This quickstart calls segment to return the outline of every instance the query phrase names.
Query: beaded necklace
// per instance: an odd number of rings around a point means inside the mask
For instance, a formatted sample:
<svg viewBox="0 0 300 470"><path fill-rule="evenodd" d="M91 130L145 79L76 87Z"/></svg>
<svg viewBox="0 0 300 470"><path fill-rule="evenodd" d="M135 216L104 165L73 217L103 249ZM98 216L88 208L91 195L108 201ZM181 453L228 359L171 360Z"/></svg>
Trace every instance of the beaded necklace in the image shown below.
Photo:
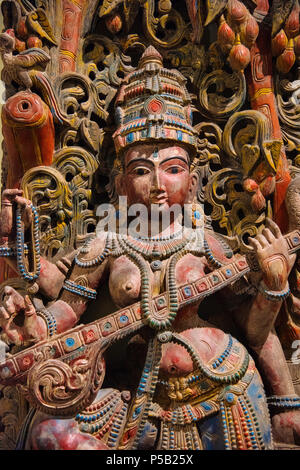
<svg viewBox="0 0 300 470"><path fill-rule="evenodd" d="M155 238L153 239L148 239L148 241L144 242L143 239L135 239L131 237L124 237L122 241L131 249L140 254L146 259L158 258L162 260L166 259L183 249L189 242L188 236L183 236L183 239L175 239L175 237L166 240L163 238L159 239Z"/></svg>
<svg viewBox="0 0 300 470"><path fill-rule="evenodd" d="M142 315L146 323L152 328L156 330L164 330L170 328L176 317L178 310L178 297L175 271L177 262L187 253L192 252L199 255L204 254L200 242L200 234L194 231L187 231L182 240L178 240L169 247L169 241L162 240L160 241L155 240L151 244L140 242L137 244L135 240L124 236L116 235L113 245L115 250L114 255L118 256L122 254L128 257L139 269L141 277L141 305ZM151 302L152 296L152 290L150 280L150 273L151 265L145 260L150 260L154 258L159 258L153 262L157 262L167 258L171 259L167 268L166 278L168 295L167 310L156 312L153 307Z"/></svg>
<svg viewBox="0 0 300 470"><path fill-rule="evenodd" d="M39 277L41 268L40 259L39 227L39 220L38 213L35 207L31 203L30 206L33 216L33 221L31 229L31 234L33 253L33 263L34 269L32 273L28 271L25 265L25 251L26 247L24 241L24 225L22 221L22 212L20 207L18 205L16 212L16 250L17 266L20 276L27 282L33 282Z"/></svg>
<svg viewBox="0 0 300 470"><path fill-rule="evenodd" d="M75 263L83 269L101 265L107 257L111 256L116 258L124 255L134 263L139 268L141 279L141 305L142 315L147 325L156 330L160 331L170 328L176 317L178 310L178 296L176 280L176 266L179 260L188 253L198 256L205 256L211 266L215 268L222 266L213 256L207 242L204 238L201 231L197 230L186 229L182 232L175 233L168 237L145 237L138 239L111 232L107 234L105 245L103 252L95 258L87 261L79 260L77 256L75 258ZM166 308L156 312L151 302L152 296L152 289L150 279L152 271L161 270L162 260L169 259L166 275L166 280L168 296ZM80 253L85 253L87 249L85 245L80 251ZM182 233L182 238L176 239ZM67 286L69 290L71 286Z"/></svg>
<svg viewBox="0 0 300 470"><path fill-rule="evenodd" d="M77 254L74 259L74 260L76 264L77 265L82 268L88 268L96 266L102 264L106 258L110 255L112 247L112 237L111 233L108 233L106 239L105 246L103 252L95 258L91 260L87 261L83 261L79 260ZM79 254L81 254L86 253L87 249L87 246L91 243L92 239L89 239L87 243L80 249Z"/></svg>

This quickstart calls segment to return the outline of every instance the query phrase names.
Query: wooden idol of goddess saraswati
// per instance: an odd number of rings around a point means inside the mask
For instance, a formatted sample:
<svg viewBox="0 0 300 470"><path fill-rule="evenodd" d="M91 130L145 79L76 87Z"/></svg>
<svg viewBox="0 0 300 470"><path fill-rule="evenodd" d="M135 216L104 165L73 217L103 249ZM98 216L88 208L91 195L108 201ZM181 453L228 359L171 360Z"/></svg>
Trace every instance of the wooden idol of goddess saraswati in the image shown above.
<svg viewBox="0 0 300 470"><path fill-rule="evenodd" d="M119 338L106 350L101 360L103 376L95 390L93 401L71 416L66 416L58 406L48 415L43 408L31 413L22 444L26 449L273 449L273 437L279 438L282 431L299 434L298 413L295 408L284 409L284 404L298 402L279 341L272 331L281 303L289 294L288 277L294 260L277 225L270 220L260 235L249 240L261 276L254 296L247 296L232 289L234 282L245 267L244 257L234 254L223 238L204 226L197 198L199 175L197 171L197 138L192 123L191 101L185 86L185 79L178 71L165 69L160 55L151 45L141 57L138 68L125 77L115 102L116 129L114 136L116 158L110 184L110 193L114 204L120 196L127 197L128 209L137 203L145 208L144 232L141 236L119 231L124 215L124 209L118 208L116 230L101 230L80 250L66 257L55 265L41 258L40 274L36 282L45 301L42 306L28 296L24 298L11 287L6 287L6 295L0 311L3 340L9 344L33 346L64 337L66 348L74 349L75 335L57 336L75 330L79 324L99 321L104 342L118 330ZM28 226L32 217L30 205L17 190L5 190L2 201L2 232L15 233L12 208L15 203L23 208L22 222ZM266 394L274 405L280 402L282 406L271 421ZM78 372L85 363L84 352L75 348L78 354L68 361L77 360ZM22 327L13 322L14 315L21 309L25 310L25 321ZM82 331L80 338L88 344L96 329ZM153 208L158 215L157 232L150 231ZM190 225L183 215L185 206L190 207ZM176 213L168 210L175 205L182 209ZM122 367L123 373L115 374L116 364ZM11 256L8 261L13 268L17 265ZM170 214L169 223L164 225L165 214Z"/></svg>

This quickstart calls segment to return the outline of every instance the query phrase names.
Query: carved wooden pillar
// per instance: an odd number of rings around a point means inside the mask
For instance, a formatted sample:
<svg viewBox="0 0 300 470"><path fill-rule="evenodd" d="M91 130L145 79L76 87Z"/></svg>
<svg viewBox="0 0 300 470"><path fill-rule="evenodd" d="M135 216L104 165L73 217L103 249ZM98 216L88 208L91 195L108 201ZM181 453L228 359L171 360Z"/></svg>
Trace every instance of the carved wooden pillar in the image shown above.
<svg viewBox="0 0 300 470"><path fill-rule="evenodd" d="M87 0L63 0L63 22L60 47L59 60L59 69L60 73L67 72L74 72L76 69L76 61L80 36L80 31L82 23L84 6L88 3Z"/></svg>
<svg viewBox="0 0 300 470"><path fill-rule="evenodd" d="M270 45L271 43L271 30L262 24L260 26L260 32L256 42L251 49L251 62L245 73L248 87L248 91L252 109L262 112L269 120L271 125L273 139L282 139L282 135L279 122L273 84L272 69L272 57ZM287 223L288 219L284 202L286 190L291 180L284 148L282 145L281 152L281 156L276 177L276 186L273 201L274 219L284 233L287 229ZM254 15L260 19L268 13L269 8L269 4L268 0L261 0L258 5Z"/></svg>
<svg viewBox="0 0 300 470"><path fill-rule="evenodd" d="M24 92L20 92L9 99L3 108L2 115L3 133L7 150L9 163L8 177L6 183L9 188L19 187L21 179L27 170L40 165L51 166L53 155L55 134L52 115L48 106L43 102L39 96L33 93Z"/></svg>
<svg viewBox="0 0 300 470"><path fill-rule="evenodd" d="M5 105L2 110L2 130L6 148L8 163L8 172L6 184L6 188L20 188L21 180L26 171L39 166L50 166L53 158L54 148L55 133L52 115L49 108L37 94L29 92L19 92L7 100ZM0 282L17 275L1 258L0 263Z"/></svg>

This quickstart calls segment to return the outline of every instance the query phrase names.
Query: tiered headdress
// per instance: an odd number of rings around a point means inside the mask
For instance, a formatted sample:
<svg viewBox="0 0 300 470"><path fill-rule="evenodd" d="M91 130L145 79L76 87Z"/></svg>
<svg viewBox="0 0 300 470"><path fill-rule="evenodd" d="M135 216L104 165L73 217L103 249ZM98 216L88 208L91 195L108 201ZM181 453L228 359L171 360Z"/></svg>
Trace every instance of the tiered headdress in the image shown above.
<svg viewBox="0 0 300 470"><path fill-rule="evenodd" d="M189 146L194 155L196 151L196 136L192 124L191 99L185 86L186 80L182 74L174 69L170 70L163 68L162 56L153 46L149 46L141 57L138 67L135 71L126 76L116 99L116 122L118 127L113 137L117 154L135 143L152 142L163 142L168 141L185 144Z"/></svg>

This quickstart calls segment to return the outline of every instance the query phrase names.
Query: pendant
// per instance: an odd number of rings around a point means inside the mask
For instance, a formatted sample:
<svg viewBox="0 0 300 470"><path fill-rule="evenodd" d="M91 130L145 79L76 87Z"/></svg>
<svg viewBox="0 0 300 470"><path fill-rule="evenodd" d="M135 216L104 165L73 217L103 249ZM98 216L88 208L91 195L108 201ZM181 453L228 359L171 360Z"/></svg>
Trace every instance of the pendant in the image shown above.
<svg viewBox="0 0 300 470"><path fill-rule="evenodd" d="M150 265L151 268L153 272L161 270L162 264L163 263L159 260L155 260L151 262Z"/></svg>

